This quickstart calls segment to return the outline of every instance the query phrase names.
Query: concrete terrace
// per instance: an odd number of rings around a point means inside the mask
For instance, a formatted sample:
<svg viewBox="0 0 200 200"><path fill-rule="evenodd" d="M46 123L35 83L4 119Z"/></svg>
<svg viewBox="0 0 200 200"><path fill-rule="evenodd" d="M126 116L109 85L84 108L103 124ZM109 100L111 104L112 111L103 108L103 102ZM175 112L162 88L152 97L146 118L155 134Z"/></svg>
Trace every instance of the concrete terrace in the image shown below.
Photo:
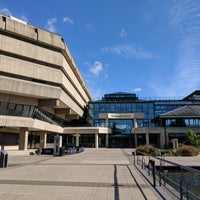
<svg viewBox="0 0 200 200"><path fill-rule="evenodd" d="M144 199L153 200L161 199L152 187L132 165L132 149L85 149L84 153L62 156L64 157L58 157L39 155L29 155L29 152L17 151L9 151L9 167L7 168L0 169L0 199L14 200L36 200L52 199L61 200L133 200L135 199L140 200Z"/></svg>

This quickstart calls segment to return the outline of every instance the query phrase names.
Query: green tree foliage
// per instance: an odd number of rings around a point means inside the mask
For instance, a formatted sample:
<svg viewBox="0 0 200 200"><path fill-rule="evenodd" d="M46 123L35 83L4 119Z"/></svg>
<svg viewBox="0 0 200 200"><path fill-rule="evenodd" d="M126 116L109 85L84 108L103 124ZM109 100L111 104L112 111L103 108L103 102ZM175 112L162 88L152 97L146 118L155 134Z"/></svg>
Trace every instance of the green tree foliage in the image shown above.
<svg viewBox="0 0 200 200"><path fill-rule="evenodd" d="M186 133L186 143L188 143L194 146L199 147L200 145L200 135L191 130L188 130Z"/></svg>

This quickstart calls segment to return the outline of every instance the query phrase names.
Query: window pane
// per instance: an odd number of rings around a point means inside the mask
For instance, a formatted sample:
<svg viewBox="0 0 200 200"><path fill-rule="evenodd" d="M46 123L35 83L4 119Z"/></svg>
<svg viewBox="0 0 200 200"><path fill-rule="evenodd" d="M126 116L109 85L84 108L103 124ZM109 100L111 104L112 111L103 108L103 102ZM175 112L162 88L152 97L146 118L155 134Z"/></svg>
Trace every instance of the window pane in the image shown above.
<svg viewBox="0 0 200 200"><path fill-rule="evenodd" d="M0 105L0 114L2 115L6 115L7 111L7 109L8 103L5 103L3 101Z"/></svg>
<svg viewBox="0 0 200 200"><path fill-rule="evenodd" d="M11 116L15 114L15 107L16 105L12 103L10 103L8 107L8 115L12 115Z"/></svg>
<svg viewBox="0 0 200 200"><path fill-rule="evenodd" d="M29 114L30 106L24 106L22 116L29 116Z"/></svg>
<svg viewBox="0 0 200 200"><path fill-rule="evenodd" d="M22 113L23 105L16 105L15 115L18 116L22 116Z"/></svg>

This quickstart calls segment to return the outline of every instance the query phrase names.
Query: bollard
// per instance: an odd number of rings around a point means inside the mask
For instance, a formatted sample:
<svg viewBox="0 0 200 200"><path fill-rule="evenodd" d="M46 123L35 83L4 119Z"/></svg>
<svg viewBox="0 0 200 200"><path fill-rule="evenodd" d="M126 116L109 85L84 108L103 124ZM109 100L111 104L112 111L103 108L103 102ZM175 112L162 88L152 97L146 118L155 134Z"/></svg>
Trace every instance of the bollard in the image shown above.
<svg viewBox="0 0 200 200"><path fill-rule="evenodd" d="M8 165L8 155L7 151L3 150L2 150L0 154L0 168L6 168Z"/></svg>
<svg viewBox="0 0 200 200"><path fill-rule="evenodd" d="M155 165L155 160L149 160L149 168L151 164L152 168L152 172L153 180L153 186L156 187L156 176L155 172L156 174Z"/></svg>
<svg viewBox="0 0 200 200"><path fill-rule="evenodd" d="M132 152L133 158L133 163L135 167L136 164L136 153L134 152Z"/></svg>

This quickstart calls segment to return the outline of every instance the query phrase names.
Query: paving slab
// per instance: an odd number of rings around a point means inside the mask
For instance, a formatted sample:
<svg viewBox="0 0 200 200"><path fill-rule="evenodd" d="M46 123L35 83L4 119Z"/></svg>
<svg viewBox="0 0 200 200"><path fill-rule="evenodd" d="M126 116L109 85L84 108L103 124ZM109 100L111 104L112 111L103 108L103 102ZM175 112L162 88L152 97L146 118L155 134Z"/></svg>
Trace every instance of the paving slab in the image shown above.
<svg viewBox="0 0 200 200"><path fill-rule="evenodd" d="M49 200L63 200L61 199L70 200L140 200L144 199L157 200L161 199L149 183L141 176L132 163L132 153L131 149L86 149L82 153L57 157L53 156L33 155L26 154L9 152L9 167L7 168L0 169L0 199L15 200L30 200L34 199Z"/></svg>

